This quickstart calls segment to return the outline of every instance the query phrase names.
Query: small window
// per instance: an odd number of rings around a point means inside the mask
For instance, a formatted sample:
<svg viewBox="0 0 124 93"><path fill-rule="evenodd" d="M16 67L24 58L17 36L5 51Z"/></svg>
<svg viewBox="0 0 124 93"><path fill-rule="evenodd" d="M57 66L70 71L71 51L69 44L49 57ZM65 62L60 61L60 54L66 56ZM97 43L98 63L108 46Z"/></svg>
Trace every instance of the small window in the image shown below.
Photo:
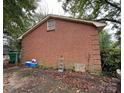
<svg viewBox="0 0 124 93"><path fill-rule="evenodd" d="M47 21L47 31L55 30L55 20L53 19L51 19Z"/></svg>

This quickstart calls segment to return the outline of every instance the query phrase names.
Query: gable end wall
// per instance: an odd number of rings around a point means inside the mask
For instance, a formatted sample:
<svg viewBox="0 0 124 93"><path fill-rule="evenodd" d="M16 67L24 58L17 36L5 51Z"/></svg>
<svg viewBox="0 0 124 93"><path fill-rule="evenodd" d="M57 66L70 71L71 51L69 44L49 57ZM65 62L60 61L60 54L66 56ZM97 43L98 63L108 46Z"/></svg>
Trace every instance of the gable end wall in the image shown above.
<svg viewBox="0 0 124 93"><path fill-rule="evenodd" d="M40 26L33 31L25 37L22 40L22 50L21 54L22 58L22 62L24 62L27 60L31 60L32 58L36 58L39 63L47 66L52 66L57 67L59 60L60 56L63 56L64 60L64 63L66 67L71 67L78 63L84 64L86 65L86 69L91 71L98 70L100 71L101 69L100 53L99 42L98 32L94 26L78 23L71 22L57 19L55 19L55 29L56 30L47 32L47 22L45 22Z"/></svg>

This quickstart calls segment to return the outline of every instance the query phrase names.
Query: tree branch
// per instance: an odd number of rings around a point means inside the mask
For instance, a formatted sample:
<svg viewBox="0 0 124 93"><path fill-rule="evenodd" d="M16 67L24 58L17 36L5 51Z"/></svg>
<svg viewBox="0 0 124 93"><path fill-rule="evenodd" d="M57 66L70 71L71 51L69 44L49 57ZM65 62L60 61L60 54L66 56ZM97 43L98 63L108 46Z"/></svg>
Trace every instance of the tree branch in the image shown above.
<svg viewBox="0 0 124 93"><path fill-rule="evenodd" d="M122 8L117 5L108 1L109 0L105 0L105 2L118 9L118 10L122 10L120 9Z"/></svg>
<svg viewBox="0 0 124 93"><path fill-rule="evenodd" d="M121 22L113 19L102 18L104 19L97 19L94 21L107 21L114 22L120 24L121 24Z"/></svg>

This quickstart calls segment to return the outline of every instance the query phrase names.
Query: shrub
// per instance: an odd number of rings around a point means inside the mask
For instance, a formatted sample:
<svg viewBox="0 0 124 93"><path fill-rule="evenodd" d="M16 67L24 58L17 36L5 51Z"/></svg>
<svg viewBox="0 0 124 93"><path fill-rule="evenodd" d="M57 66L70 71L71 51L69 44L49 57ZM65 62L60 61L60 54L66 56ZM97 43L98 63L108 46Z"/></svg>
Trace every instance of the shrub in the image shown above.
<svg viewBox="0 0 124 93"><path fill-rule="evenodd" d="M120 49L111 48L107 49L101 50L101 54L102 68L103 74L109 76L115 76L116 74L116 69L121 69L121 53Z"/></svg>

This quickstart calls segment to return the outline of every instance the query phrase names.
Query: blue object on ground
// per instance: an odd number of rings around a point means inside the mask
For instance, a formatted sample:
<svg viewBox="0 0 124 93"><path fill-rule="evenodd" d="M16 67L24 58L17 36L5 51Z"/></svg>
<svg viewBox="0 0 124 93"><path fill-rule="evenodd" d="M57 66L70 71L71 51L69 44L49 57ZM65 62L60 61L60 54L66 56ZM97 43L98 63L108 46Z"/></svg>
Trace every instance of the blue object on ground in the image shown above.
<svg viewBox="0 0 124 93"><path fill-rule="evenodd" d="M36 63L32 63L32 61L27 61L25 64L26 67L34 68L38 66L38 64Z"/></svg>

